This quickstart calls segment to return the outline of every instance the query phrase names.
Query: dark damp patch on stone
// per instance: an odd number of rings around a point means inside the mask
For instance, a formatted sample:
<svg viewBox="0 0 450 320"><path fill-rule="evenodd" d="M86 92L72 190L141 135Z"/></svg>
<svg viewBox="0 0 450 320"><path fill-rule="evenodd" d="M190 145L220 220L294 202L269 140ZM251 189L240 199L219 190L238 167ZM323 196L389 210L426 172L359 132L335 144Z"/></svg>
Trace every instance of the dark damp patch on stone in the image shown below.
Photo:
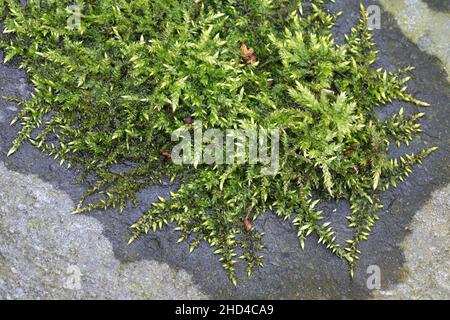
<svg viewBox="0 0 450 320"><path fill-rule="evenodd" d="M427 117L423 120L424 132L418 142L410 146L409 151L416 151L425 146L440 146L439 150L426 160L423 166L416 167L409 179L394 190L383 195L383 202L385 207L370 239L361 246L362 255L354 279L350 279L346 264L317 243L317 238L310 237L305 245L305 252L300 249L294 230L290 225L267 215L256 223L256 227L266 232L265 267L257 272L251 279L247 279L242 268L237 271L240 282L238 288L233 287L218 260L204 244L190 256L186 244L177 244L177 234L171 231L160 232L141 238L131 246L126 246L130 233L129 226L149 207L149 203L156 200L157 195L167 195L172 186L166 185L156 186L140 194L141 206L127 209L121 214L114 210L91 214L104 225L103 235L111 242L116 257L124 263L141 260L154 260L168 263L172 268L182 268L193 275L193 281L213 298L255 299L260 298L271 299L368 298L371 292L366 288L367 266L378 265L383 274L382 290L402 280L404 258L400 245L407 234L407 228L415 212L425 204L433 191L449 183L450 171L447 158L450 147L450 90L445 73L437 59L420 51L418 47L407 39L395 25L395 19L387 13L383 13L384 20L383 29L374 32L381 59L378 65L386 67L390 70L408 65L416 66L414 73L416 77L410 84L410 90L420 98L431 103L432 107L425 110ZM76 170L66 170L28 144L10 158L6 158L6 154L19 126L10 127L9 123L17 112L17 105L0 100L0 161L6 162L8 169L27 174L35 174L67 193L76 203L87 187L78 183ZM28 97L32 89L25 80L25 74L14 65L0 65L0 96L6 95ZM343 0L332 6L333 10L343 11L343 16L339 18L336 33L341 35L350 30L358 18L359 1ZM401 106L395 103L379 111L381 115L397 109ZM337 229L346 229L345 219L333 219ZM325 204L324 208L329 216L333 213L333 204ZM345 211L347 206L342 203L337 206ZM400 154L394 147L393 156ZM405 106L417 112L417 107ZM372 4L365 0L366 5Z"/></svg>
<svg viewBox="0 0 450 320"><path fill-rule="evenodd" d="M436 11L445 12L450 12L450 0L423 0L428 6L431 9Z"/></svg>

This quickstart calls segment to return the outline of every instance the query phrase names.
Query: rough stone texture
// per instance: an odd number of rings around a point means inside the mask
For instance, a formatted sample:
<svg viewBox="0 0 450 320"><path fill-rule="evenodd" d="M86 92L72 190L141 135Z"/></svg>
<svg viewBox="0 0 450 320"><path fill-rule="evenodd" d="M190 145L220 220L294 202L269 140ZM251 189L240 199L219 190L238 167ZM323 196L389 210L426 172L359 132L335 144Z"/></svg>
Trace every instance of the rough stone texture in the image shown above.
<svg viewBox="0 0 450 320"><path fill-rule="evenodd" d="M450 236L449 232L450 216L450 185L446 187L433 193L431 200L415 215L411 224L408 228L412 232L405 240L402 245L406 261L404 266L405 273L401 283L387 290L375 292L373 296L378 299L450 299ZM448 40L448 34L450 34L450 0L427 1L413 0L398 0L392 1L380 0L384 7L395 16L396 22L406 36L417 44L420 49L441 59L447 74L447 79L450 80L450 44Z"/></svg>
<svg viewBox="0 0 450 320"><path fill-rule="evenodd" d="M9 246L0 254L0 297L36 296L35 291L56 298L67 297L66 289L56 288L65 279L68 265L76 263L84 275L81 292L69 292L74 297L146 297L190 297L199 297L200 293L191 286L191 281L211 298L266 298L283 299L370 298L372 293L366 286L368 265L378 265L382 273L382 292L393 292L399 282L422 284L421 280L416 280L414 264L429 253L429 246L420 247L421 254L409 254L404 241L415 213L423 207L435 190L444 188L450 181L450 169L448 165L450 142L450 90L445 69L439 59L424 52L401 32L397 25L397 18L383 11L382 29L374 32L381 59L377 67L383 66L391 70L409 65L416 65L415 78L410 84L410 90L433 106L427 109L395 103L378 111L381 117L393 114L403 105L408 112L424 111L428 115L423 121L424 134L406 150L392 149L392 155L397 156L406 151L415 152L426 146L439 146L439 150L426 160L423 166L417 166L408 180L383 196L385 208L370 240L362 244L362 256L354 279L349 279L347 265L318 244L314 236L307 241L305 251L300 251L293 227L272 217L267 217L257 222L255 226L266 233L265 268L258 271L252 279L246 279L244 270L238 269L240 281L237 289L231 284L217 259L205 244L189 256L186 244L176 244L177 235L169 230L141 238L131 246L126 246L130 234L129 225L135 221L158 195L166 195L171 187L167 185L157 186L140 194L141 203L138 208L130 208L121 214L113 210L84 217L72 216L67 213L87 187L77 182L76 172L67 170L28 145L8 159L6 154L18 128L7 125L17 112L17 105L0 100L0 162L5 162L5 176L0 175L0 185L7 186L16 183L14 179L30 181L30 173L51 184L44 186L44 190L59 190L54 199L44 192L41 196L51 202L36 198L27 198L0 188L0 194L8 194L11 199L0 200L0 208L24 203L23 214L12 212L2 213L1 219L19 230L13 235L8 233L11 227L5 228L0 225L0 243ZM0 65L0 95L28 97L32 89L25 80L25 74L12 64ZM331 9L344 11L335 29L339 42L358 19L359 0L339 0ZM344 202L326 204L322 206L338 232L346 232L346 213L349 206ZM53 251L41 266L50 272L52 278L46 278L32 262L40 261L32 248L38 244ZM441 284L426 286L426 297L449 296ZM432 258L427 262L445 278L449 271L446 265L439 264ZM45 231L37 231L27 227L35 218L46 226L55 226ZM440 249L439 238L431 238L432 246ZM56 235L66 227L71 231L61 238ZM403 291L402 298L416 297L411 291ZM176 289L177 277L183 280L183 289ZM19 191L24 192L28 183L20 184ZM42 209L30 210L34 204L42 205ZM79 254L71 256L70 248ZM19 176L12 175L11 171L20 172ZM379 2L362 1L367 5ZM442 259L448 261L448 251ZM137 293L130 288L142 288Z"/></svg>
<svg viewBox="0 0 450 320"><path fill-rule="evenodd" d="M153 261L141 261L130 263L122 263L114 257L111 243L102 235L103 227L101 223L89 216L74 216L69 214L74 208L72 200L63 192L56 190L49 184L32 175L24 175L12 172L0 163L0 238L0 298L5 299L139 299L177 299L186 298L199 299L208 298L192 282L191 277L186 271L173 269L166 264Z"/></svg>
<svg viewBox="0 0 450 320"><path fill-rule="evenodd" d="M405 266L406 270L406 277L401 283L384 291L376 292L374 296L377 298L388 299L442 299L446 300L450 298L450 232L449 228L450 222L450 185L445 188L434 192L431 199L415 216L410 226L411 234L407 236L402 245L405 254L406 260Z"/></svg>
<svg viewBox="0 0 450 320"><path fill-rule="evenodd" d="M419 46L420 49L430 54L436 55L443 63L448 75L450 81L450 46L448 38L450 34L450 12L437 11L430 9L427 4L420 0L379 0L386 10L395 15L396 21L398 25L406 36ZM447 3L449 5L450 1L443 1L442 4Z"/></svg>

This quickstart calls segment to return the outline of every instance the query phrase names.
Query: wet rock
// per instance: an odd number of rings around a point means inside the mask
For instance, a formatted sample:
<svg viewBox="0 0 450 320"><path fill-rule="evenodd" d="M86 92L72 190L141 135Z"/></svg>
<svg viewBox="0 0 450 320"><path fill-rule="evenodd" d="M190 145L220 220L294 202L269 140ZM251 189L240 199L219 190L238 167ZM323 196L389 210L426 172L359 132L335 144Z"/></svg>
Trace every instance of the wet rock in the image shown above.
<svg viewBox="0 0 450 320"><path fill-rule="evenodd" d="M441 299L446 300L450 298L450 235L448 226L450 225L450 185L433 193L432 197L428 203L415 215L410 227L411 232L402 244L406 259L405 268L405 277L401 283L382 291L378 291L374 293L374 297L384 299Z"/></svg>
<svg viewBox="0 0 450 320"><path fill-rule="evenodd" d="M399 0L395 1L389 0L379 0L386 10L395 16L395 19L398 25L408 38L415 42L422 50L430 54L435 55L441 60L448 74L448 78L450 82L450 47L448 37L450 33L450 12L438 11L429 8L436 8L437 1L428 1L428 4L421 0ZM441 4L441 8L450 6L449 1L439 1Z"/></svg>
<svg viewBox="0 0 450 320"><path fill-rule="evenodd" d="M255 221L255 226L266 233L265 268L257 271L253 278L247 279L243 267L238 269L239 285L236 289L230 282L216 257L212 255L210 248L204 245L189 256L186 244L177 244L178 235L168 229L142 238L127 247L130 231L129 226L161 195L167 197L172 185L156 186L139 195L140 205L121 214L114 210L83 216L72 216L68 214L86 189L85 185L77 183L76 172L60 168L54 161L28 145L9 158L5 156L19 128L0 123L0 160L6 164L0 167L0 212L0 298L16 298L20 293L14 288L23 288L26 297L75 298L142 298L203 297L244 299L271 298L278 299L369 298L373 292L366 287L368 266L379 265L383 275L381 290L393 295L395 286L406 279L404 264L409 265L408 251L403 244L409 228L415 231L415 225L410 224L416 212L421 209L434 190L445 187L450 181L448 158L450 146L450 88L444 66L434 48L427 50L427 43L436 43L430 31L441 27L438 21L427 21L425 30L414 29L418 35L429 35L419 47L414 37L405 37L398 25L402 28L399 11L382 11L382 30L375 30L375 39L381 60L376 65L391 70L409 65L417 66L409 90L431 104L431 108L420 110L428 113L423 122L424 135L408 148L408 152L416 152L426 146L439 146L439 150L414 170L410 178L397 189L385 194L383 200L386 206L370 240L362 245L362 256L354 279L349 278L346 264L317 244L317 238L312 237L306 242L305 251L301 251L294 231L285 223L271 216L264 221ZM0 65L0 96L8 95L26 98L32 87L21 88L25 74L12 64ZM358 19L359 0L340 0L330 8L343 11L335 31L340 41ZM346 204L323 204L336 229L346 231L346 222L341 216ZM0 109L5 115L8 123L17 110L8 109L12 104L0 99ZM427 296L446 294L440 285L426 286ZM380 110L380 116L391 114L400 108L400 104L394 103ZM66 289L77 287L76 275L81 279L81 290ZM392 155L397 156L405 151L392 148ZM417 257L427 254L427 248L420 248ZM440 270L441 280L448 276L448 271ZM414 297L410 291L404 291L403 298ZM429 265L438 262L433 258L426 260ZM438 244L433 245L436 253L440 250ZM17 275L11 272L10 267L17 269ZM40 179L32 178L29 174L36 174ZM405 105L415 112L418 108ZM367 6L375 1L363 1ZM41 190L38 194L29 188ZM24 182L15 187L10 184ZM26 205L18 209L18 203ZM397 4L405 1L391 1Z"/></svg>
<svg viewBox="0 0 450 320"><path fill-rule="evenodd" d="M153 261L142 261L125 264L115 258L110 242L102 235L103 226L94 218L86 216L74 216L69 214L73 209L73 201L63 192L57 191L53 187L37 178L11 172L0 162L0 201L2 205L0 211L0 299L128 299L193 299L208 298L192 282L191 275L181 269L175 270L166 264ZM8 232L7 226L14 226L14 233ZM158 241L154 240L155 251L158 249Z"/></svg>

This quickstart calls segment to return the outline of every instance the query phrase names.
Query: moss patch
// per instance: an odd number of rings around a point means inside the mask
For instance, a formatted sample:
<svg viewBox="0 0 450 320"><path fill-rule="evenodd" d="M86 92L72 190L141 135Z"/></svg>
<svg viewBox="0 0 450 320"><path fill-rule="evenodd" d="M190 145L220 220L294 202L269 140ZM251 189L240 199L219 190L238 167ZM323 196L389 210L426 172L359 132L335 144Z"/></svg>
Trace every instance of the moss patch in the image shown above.
<svg viewBox="0 0 450 320"><path fill-rule="evenodd" d="M11 155L26 141L66 164L83 168L83 176L92 184L79 204L76 213L117 206L124 209L129 201L136 203L136 193L166 178L180 178L181 186L171 197L149 205L149 211L133 225L133 240L146 233L174 224L182 241L187 241L193 251L203 240L210 244L236 285L235 265L238 260L246 262L248 275L263 264L264 235L255 226L255 220L268 211L295 224L301 248L307 236L316 233L320 242L348 262L352 274L359 254L358 244L367 238L378 216L380 192L392 187L405 178L434 148L392 159L387 153L391 144L408 144L420 130L419 120L424 114L411 114L402 109L390 119L381 121L373 110L395 100L427 106L407 92L408 68L392 73L371 68L378 57L366 22L367 14L361 7L361 19L341 46L335 43L331 31L336 17L324 8L324 2L252 0L240 1L101 1L77 1L76 10L63 1L32 1L25 7L12 0L0 0L0 12L5 28L0 43L6 54L6 62L18 55L36 89L32 100L18 101L23 107L15 120L23 125L11 149ZM194 131L193 121L202 122L202 130L253 129L280 130L279 169L272 175L265 174L263 164L208 165L200 161L187 165L177 165L170 161L170 151L175 145L170 134L181 128ZM338 242L332 227L315 208L319 201L346 200L351 204L352 214L346 218L355 235L345 242Z"/></svg>

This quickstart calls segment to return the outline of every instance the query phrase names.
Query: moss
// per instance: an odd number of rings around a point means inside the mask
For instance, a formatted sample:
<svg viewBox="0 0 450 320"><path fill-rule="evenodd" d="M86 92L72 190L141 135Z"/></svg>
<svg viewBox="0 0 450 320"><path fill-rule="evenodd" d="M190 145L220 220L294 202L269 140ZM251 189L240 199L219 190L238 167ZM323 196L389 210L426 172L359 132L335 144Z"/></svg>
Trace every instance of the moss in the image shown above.
<svg viewBox="0 0 450 320"><path fill-rule="evenodd" d="M167 178L178 178L182 186L167 199L161 198L131 227L135 230L130 242L144 234L174 224L181 241L189 242L191 251L205 240L214 250L235 285L235 265L239 259L246 263L248 275L263 264L264 235L256 226L259 217L267 211L294 224L301 248L309 234L316 233L320 242L348 263L352 274L359 254L358 243L367 239L378 216L380 193L402 181L434 148L395 159L389 158L388 151L390 144L408 144L420 130L419 120L424 114L409 115L402 109L388 121L381 121L373 110L395 100L427 107L407 92L410 68L391 73L371 67L377 60L365 10L361 7L361 19L341 46L335 43L331 30L336 17L327 11L322 0L308 2L259 0L229 1L105 0L100 3L77 1L82 16L78 28L67 28L67 20L73 13L67 11L65 1L31 1L24 9L14 0L0 0L5 32L0 42L8 60L18 56L35 87L33 99L19 102L23 107L16 119L22 126L10 151L12 155L26 140L66 164L83 169L83 177L92 184L79 204L76 213L118 206L124 209L130 200L136 205L138 192ZM264 174L264 164L208 165L202 162L189 165L177 165L169 160L174 144L170 134L181 128L192 131L194 121L202 123L202 129L275 129L280 131L279 170L270 175ZM319 201L349 200L353 212L347 219L355 235L345 243L338 243L332 227L315 207Z"/></svg>

